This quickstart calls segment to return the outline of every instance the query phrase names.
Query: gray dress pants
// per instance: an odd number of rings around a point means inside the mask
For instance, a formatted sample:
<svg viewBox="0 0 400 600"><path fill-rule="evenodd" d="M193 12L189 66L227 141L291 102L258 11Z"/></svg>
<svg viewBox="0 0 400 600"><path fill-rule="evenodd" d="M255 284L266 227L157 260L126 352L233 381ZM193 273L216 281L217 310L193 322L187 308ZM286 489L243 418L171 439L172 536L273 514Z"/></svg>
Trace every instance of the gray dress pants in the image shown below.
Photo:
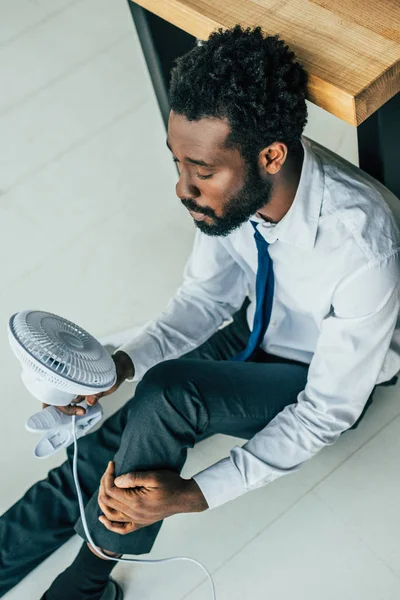
<svg viewBox="0 0 400 600"><path fill-rule="evenodd" d="M280 358L258 350L248 362L235 362L227 360L245 347L250 334L245 315L248 299L235 315L233 323L218 331L200 347L178 359L165 361L150 369L138 384L134 397L113 415L96 431L80 439L78 443L79 453L78 468L88 527L94 541L98 546L114 552L138 555L150 552L163 522L157 522L126 535L110 532L97 519L101 513L97 500L99 482L110 460L114 460L116 475L133 470L169 469L180 473L187 457L187 450L197 442L219 432L248 440L259 431L287 405L296 402L297 395L305 387L308 370L307 364ZM86 540L81 521L72 472L73 444L66 449L67 459L62 465L49 471L47 478L33 485L0 519L0 598L46 558L76 533Z"/></svg>

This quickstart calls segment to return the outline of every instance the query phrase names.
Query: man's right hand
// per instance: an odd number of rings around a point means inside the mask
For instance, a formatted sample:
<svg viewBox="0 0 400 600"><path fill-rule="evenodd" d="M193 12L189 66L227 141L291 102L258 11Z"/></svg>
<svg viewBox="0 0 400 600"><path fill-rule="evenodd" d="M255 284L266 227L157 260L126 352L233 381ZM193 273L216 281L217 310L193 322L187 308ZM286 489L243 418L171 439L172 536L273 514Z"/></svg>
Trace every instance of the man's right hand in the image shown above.
<svg viewBox="0 0 400 600"><path fill-rule="evenodd" d="M86 411L83 407L75 405L84 401L84 399L89 406L94 406L101 397L109 395L115 392L126 379L132 377L134 374L134 367L130 358L127 354L121 351L117 351L112 357L116 365L117 379L113 387L106 391L97 394L85 396L78 396L73 400L72 400L70 405L64 406L57 406L58 410L63 413L70 416L75 415L79 416L84 415ZM49 406L48 404L42 403L42 407L45 408Z"/></svg>

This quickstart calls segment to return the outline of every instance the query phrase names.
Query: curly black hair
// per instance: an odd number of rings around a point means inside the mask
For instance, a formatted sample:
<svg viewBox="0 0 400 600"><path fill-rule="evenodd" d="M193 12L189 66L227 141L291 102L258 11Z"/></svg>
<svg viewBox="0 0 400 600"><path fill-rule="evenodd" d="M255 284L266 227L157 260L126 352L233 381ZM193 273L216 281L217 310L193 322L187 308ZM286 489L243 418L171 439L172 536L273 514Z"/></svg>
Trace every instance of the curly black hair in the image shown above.
<svg viewBox="0 0 400 600"><path fill-rule="evenodd" d="M206 117L227 118L231 130L225 142L225 147L238 148L245 160L253 162L261 150L277 140L287 144L289 154L295 155L301 148L300 137L307 122L307 108L305 100L307 83L307 73L301 64L295 61L295 55L278 35L264 36L260 26L243 29L239 24L230 29L224 30L220 28L209 36L208 40L198 42L189 52L175 60L171 73L169 92L170 107L175 112L196 121Z"/></svg>

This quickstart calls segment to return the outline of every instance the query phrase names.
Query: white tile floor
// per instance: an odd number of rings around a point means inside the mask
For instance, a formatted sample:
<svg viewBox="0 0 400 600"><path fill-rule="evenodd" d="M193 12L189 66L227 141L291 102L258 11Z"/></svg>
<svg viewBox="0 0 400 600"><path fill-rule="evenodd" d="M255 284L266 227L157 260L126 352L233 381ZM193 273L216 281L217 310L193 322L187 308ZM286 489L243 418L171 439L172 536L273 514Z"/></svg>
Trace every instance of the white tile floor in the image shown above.
<svg viewBox="0 0 400 600"><path fill-rule="evenodd" d="M190 250L195 229L175 197L176 172L165 144L165 133L145 64L125 0L0 0L0 240L2 289L0 315L5 329L10 314L29 307L51 310L78 322L105 341L113 341L109 334L140 325L163 309L181 280L183 266ZM199 559L214 575L218 599L331 600L391 600L400 597L400 531L398 513L400 494L397 459L400 449L400 400L399 387L378 389L373 405L358 430L346 434L293 475L211 511L192 515L177 515L166 520L151 554L143 559L184 555ZM31 485L64 459L61 455L47 461L36 461L31 455L34 440L22 426L35 407L19 378L19 370L4 333L0 338L3 409L0 431L1 514ZM153 565L118 565L113 573L124 587L126 600L210 600L210 587L199 567L188 562ZM356 130L309 103L309 121L304 133L357 164ZM76 535L10 592L6 600L38 599L56 575L71 562L81 542ZM241 439L219 435L199 443L189 454L182 475L186 477L228 455L231 446L244 443ZM106 416L116 411L134 392L127 383L104 405Z"/></svg>

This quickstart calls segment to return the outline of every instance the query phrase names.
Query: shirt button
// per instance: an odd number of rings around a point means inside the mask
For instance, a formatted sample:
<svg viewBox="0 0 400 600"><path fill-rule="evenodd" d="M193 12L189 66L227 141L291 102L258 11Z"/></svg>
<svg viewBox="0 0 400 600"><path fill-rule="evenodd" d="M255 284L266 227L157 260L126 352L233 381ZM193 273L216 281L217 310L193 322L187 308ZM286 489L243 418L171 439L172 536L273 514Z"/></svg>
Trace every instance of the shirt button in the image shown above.
<svg viewBox="0 0 400 600"><path fill-rule="evenodd" d="M277 325L277 321L276 320L272 320L270 324L271 324L272 327L275 327Z"/></svg>

